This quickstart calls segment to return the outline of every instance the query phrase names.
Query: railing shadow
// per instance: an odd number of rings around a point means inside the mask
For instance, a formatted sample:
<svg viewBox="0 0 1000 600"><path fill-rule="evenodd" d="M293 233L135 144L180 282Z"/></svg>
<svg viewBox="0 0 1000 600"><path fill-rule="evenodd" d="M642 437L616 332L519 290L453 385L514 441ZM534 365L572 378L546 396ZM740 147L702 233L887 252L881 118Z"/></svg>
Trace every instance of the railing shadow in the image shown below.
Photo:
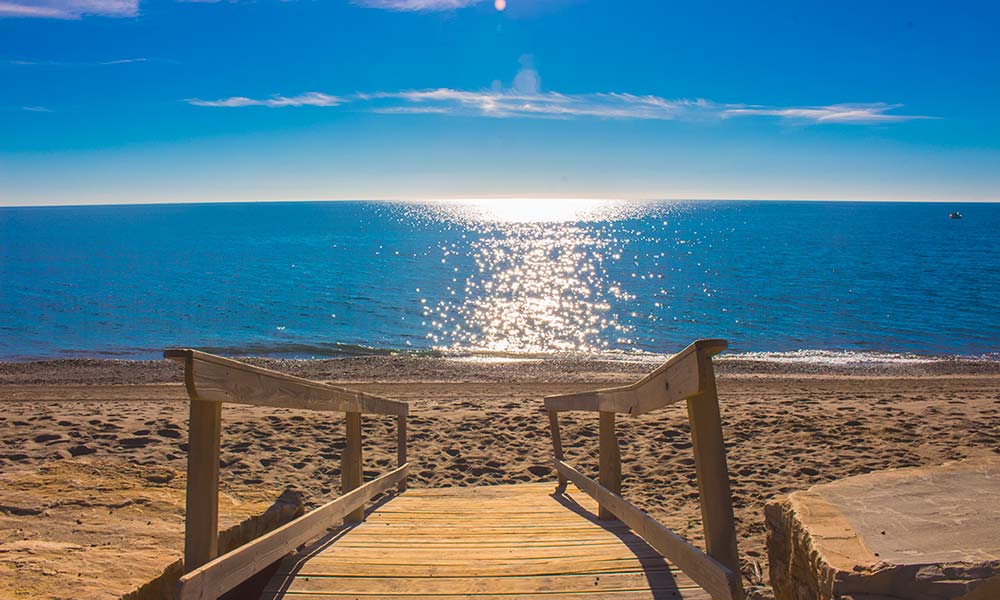
<svg viewBox="0 0 1000 600"><path fill-rule="evenodd" d="M344 523L335 530L328 533L308 545L304 551L297 555L290 562L288 557L281 559L279 563L289 561L287 573L283 574L280 583L277 582L277 574L272 578L267 587L277 585L276 589L271 592L261 591L260 600L279 600L283 598L304 565L313 558L321 554L331 546L363 522L356 523ZM371 502L365 512L365 518L399 495L398 491L392 491L384 494L378 500Z"/></svg>
<svg viewBox="0 0 1000 600"><path fill-rule="evenodd" d="M677 600L680 596L679 592L680 584L674 577L669 563L653 548L621 521L615 520L603 520L582 506L568 494L566 484L560 483L551 497L563 507L614 535L630 550L634 553L642 568L654 600Z"/></svg>

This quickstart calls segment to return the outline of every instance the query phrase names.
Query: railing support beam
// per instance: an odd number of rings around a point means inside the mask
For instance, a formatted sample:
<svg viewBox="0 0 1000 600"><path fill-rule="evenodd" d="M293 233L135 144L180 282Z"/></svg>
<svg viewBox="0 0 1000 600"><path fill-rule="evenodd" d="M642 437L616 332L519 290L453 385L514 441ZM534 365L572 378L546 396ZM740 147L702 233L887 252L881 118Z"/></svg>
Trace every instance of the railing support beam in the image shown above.
<svg viewBox="0 0 1000 600"><path fill-rule="evenodd" d="M218 498L222 403L192 399L190 403L189 438L185 523L184 570L189 572L216 558L218 551Z"/></svg>
<svg viewBox="0 0 1000 600"><path fill-rule="evenodd" d="M699 355L702 395L687 399L687 409L689 417L707 554L735 573L740 571L733 507L714 371L710 355Z"/></svg>
<svg viewBox="0 0 1000 600"><path fill-rule="evenodd" d="M602 486L617 495L621 495L621 466L620 451L615 429L615 412L599 411L599 480ZM613 512L601 505L599 509L599 519L604 520L612 520L616 519Z"/></svg>
<svg viewBox="0 0 1000 600"><path fill-rule="evenodd" d="M553 447L554 457L560 461L564 460L564 454L562 445L560 428L558 420L558 412L554 410L547 410ZM567 480L561 472L557 471L558 475L558 482L559 486L566 486Z"/></svg>
<svg viewBox="0 0 1000 600"><path fill-rule="evenodd" d="M341 477L341 493L345 494L361 486L363 478L362 465L362 415L358 412L346 412L346 445L342 454ZM345 515L345 522L357 523L363 521L365 508L361 507Z"/></svg>
<svg viewBox="0 0 1000 600"><path fill-rule="evenodd" d="M397 415L397 467L400 467L407 463L407 415ZM404 477L399 483L397 487L398 492L401 493L407 489L407 481Z"/></svg>

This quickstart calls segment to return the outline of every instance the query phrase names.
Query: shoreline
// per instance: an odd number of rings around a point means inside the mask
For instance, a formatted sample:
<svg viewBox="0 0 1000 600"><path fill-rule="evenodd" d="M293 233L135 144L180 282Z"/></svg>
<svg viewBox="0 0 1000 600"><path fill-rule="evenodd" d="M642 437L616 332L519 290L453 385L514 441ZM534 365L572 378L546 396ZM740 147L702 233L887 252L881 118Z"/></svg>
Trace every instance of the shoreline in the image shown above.
<svg viewBox="0 0 1000 600"><path fill-rule="evenodd" d="M343 358L298 359L259 357L236 357L251 364L311 379L377 382L381 380L403 381L478 382L534 382L538 383L628 381L649 372L665 359L658 357L640 360L620 360L604 358L528 358L492 360L404 355L377 355ZM723 354L715 359L716 372L720 377L737 376L840 377L883 377L896 378L1000 375L1000 360L963 358L911 359L893 361L851 361L827 362L811 359L775 360L747 355ZM59 358L27 361L0 361L0 391L4 385L137 385L181 382L182 378L181 366L164 359L146 360L96 358Z"/></svg>

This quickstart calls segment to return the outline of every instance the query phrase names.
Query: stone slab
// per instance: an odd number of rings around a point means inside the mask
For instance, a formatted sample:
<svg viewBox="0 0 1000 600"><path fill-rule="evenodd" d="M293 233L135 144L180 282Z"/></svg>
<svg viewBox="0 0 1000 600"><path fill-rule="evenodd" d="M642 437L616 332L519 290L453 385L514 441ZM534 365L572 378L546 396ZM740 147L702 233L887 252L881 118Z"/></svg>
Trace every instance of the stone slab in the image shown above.
<svg viewBox="0 0 1000 600"><path fill-rule="evenodd" d="M950 600L1000 600L1000 457L933 466L881 471L815 486L769 503L765 508L771 583L778 600L832 600L836 598Z"/></svg>

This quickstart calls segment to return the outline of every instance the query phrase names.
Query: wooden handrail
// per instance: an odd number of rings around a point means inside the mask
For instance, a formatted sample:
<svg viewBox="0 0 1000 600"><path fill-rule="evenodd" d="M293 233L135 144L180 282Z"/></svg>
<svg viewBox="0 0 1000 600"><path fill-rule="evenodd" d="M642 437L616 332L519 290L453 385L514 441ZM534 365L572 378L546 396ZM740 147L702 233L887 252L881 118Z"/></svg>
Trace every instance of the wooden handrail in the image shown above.
<svg viewBox="0 0 1000 600"><path fill-rule="evenodd" d="M215 598L280 558L284 554L317 535L341 518L350 523L364 519L364 503L394 485L404 490L408 471L406 425L409 408L407 403L300 378L191 349L166 350L163 357L184 363L184 381L190 400L189 442L185 529L184 568L187 574L177 583L180 598ZM346 419L346 443L341 462L341 497L223 556L218 558L218 521L219 461L221 446L221 407L223 402L306 410L344 412ZM396 415L397 469L368 483L363 482L362 453L362 414Z"/></svg>
<svg viewBox="0 0 1000 600"><path fill-rule="evenodd" d="M545 398L545 409L559 411L599 411L621 413L633 416L647 413L703 393L707 382L703 378L704 361L709 359L727 348L727 342L719 339L697 340L661 366L635 383L623 386L576 393L550 396Z"/></svg>
<svg viewBox="0 0 1000 600"><path fill-rule="evenodd" d="M355 510L363 510L364 504L377 494L384 492L407 477L409 464L404 465L371 481L284 525L182 576L178 584L178 600L204 600L217 598L275 562L299 546L317 537L329 528L332 523L347 517Z"/></svg>
<svg viewBox="0 0 1000 600"><path fill-rule="evenodd" d="M645 377L630 385L571 394L546 397L544 403L549 415L556 469L561 484L570 479L598 501L600 519L618 518L630 525L639 535L703 586L715 600L741 600L743 595L739 573L739 561L731 494L712 357L728 347L724 340L711 339L696 341ZM649 526L647 520L655 522L643 512L641 518L633 513L638 510L621 498L621 466L618 441L615 432L615 414L634 416L650 412L686 400L692 440L706 548L705 554L662 525ZM564 411L590 411L599 413L599 484L564 463L558 414ZM629 521L638 522L661 539L668 533L690 547L684 548L672 542L660 548ZM715 566L721 566L726 571L719 575Z"/></svg>
<svg viewBox="0 0 1000 600"><path fill-rule="evenodd" d="M183 362L185 366L185 382L189 395L193 400L240 403L261 406L322 411L351 412L365 414L408 415L408 407L406 403L310 380L251 365L238 361L190 349L171 349L164 352L164 358Z"/></svg>

